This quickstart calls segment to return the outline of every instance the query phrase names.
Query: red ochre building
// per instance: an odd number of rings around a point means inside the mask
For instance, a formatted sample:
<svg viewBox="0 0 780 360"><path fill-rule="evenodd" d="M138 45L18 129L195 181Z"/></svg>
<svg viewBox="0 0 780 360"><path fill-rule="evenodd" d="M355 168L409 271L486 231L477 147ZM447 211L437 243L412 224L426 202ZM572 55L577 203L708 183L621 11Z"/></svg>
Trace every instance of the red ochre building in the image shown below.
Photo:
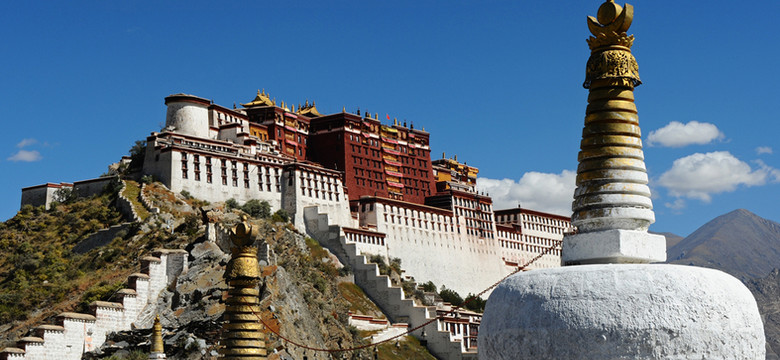
<svg viewBox="0 0 780 360"><path fill-rule="evenodd" d="M314 102L305 104L292 111L283 104L277 106L264 91L258 93L254 100L243 105L249 122L250 134L262 140L274 140L282 153L299 161L311 161L330 169L344 172L343 184L347 187L350 200L357 200L364 196L375 196L421 204L425 203L425 197L431 195L434 190L434 182L430 158L429 133L396 123L392 126L381 124L377 114L355 114L344 112L327 115L319 114Z"/></svg>

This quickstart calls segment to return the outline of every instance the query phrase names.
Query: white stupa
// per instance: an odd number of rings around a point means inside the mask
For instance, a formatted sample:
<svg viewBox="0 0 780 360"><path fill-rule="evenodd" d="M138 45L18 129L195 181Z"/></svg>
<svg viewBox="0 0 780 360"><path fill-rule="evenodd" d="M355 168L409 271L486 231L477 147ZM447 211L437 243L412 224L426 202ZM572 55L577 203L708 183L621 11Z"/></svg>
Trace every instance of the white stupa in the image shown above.
<svg viewBox="0 0 780 360"><path fill-rule="evenodd" d="M599 7L597 18L588 17L588 26L593 36L587 40L592 52L587 64L585 86L589 92L579 163L572 221L579 233L563 237L562 268L537 270L516 274L500 284L490 295L479 331L479 358L486 359L765 359L765 343L763 326L754 297L740 281L721 271L695 267L649 263L666 261L665 237L646 233L654 219L633 92L640 83L637 63L630 50L635 37L626 34L633 18L633 7L627 4L622 7L609 0Z"/></svg>

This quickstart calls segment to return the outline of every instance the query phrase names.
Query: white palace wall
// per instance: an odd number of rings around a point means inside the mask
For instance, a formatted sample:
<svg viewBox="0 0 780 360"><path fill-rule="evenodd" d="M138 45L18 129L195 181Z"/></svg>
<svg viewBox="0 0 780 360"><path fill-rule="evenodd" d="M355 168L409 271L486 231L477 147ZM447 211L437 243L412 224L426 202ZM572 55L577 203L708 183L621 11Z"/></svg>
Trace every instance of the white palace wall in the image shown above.
<svg viewBox="0 0 780 360"><path fill-rule="evenodd" d="M496 240L465 233L466 224L464 218L451 216L444 210L421 206L406 207L377 202L360 204L360 226L375 226L377 232L386 234L386 250L388 258L401 258L405 275L411 276L419 283L431 281L439 287L443 285L464 296L470 293L477 293L485 289L508 273L503 264Z"/></svg>

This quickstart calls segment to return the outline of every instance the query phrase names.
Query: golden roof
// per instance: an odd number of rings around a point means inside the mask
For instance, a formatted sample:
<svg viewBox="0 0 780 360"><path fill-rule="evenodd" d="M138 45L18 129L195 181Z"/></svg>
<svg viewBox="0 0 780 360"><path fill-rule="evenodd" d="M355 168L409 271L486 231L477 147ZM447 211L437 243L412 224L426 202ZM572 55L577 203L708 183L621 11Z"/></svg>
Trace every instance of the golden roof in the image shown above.
<svg viewBox="0 0 780 360"><path fill-rule="evenodd" d="M262 106L274 106L275 102L271 100L269 94L265 93L263 88L262 93L259 89L255 98L251 102L244 104L245 103L240 104L245 107Z"/></svg>
<svg viewBox="0 0 780 360"><path fill-rule="evenodd" d="M314 101L313 101L310 106L307 99L303 107L299 107L297 113L308 117L316 117L323 116L316 110L316 105Z"/></svg>

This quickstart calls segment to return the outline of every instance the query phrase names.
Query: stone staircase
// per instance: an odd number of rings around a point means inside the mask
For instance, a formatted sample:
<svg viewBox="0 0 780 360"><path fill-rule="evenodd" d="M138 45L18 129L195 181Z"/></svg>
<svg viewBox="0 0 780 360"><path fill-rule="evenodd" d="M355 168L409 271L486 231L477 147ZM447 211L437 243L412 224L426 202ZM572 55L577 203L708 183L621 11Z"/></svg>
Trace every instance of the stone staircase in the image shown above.
<svg viewBox="0 0 780 360"><path fill-rule="evenodd" d="M411 329L436 318L436 306L417 306L412 299L407 299L401 287L393 285L388 275L381 275L377 264L369 262L366 257L358 253L356 244L346 242L346 238L339 225L330 225L328 215L319 213L317 207L307 207L304 211L304 216L307 234L318 241L336 255L342 263L351 267L354 275L355 281L373 301L377 304L393 323L407 323ZM427 340L427 348L436 357L444 360L477 359L477 353L464 351L461 342L452 340L449 332L440 330L438 321L434 321L410 334L420 339ZM425 333L424 339L422 335L423 329Z"/></svg>
<svg viewBox="0 0 780 360"><path fill-rule="evenodd" d="M15 348L7 348L0 350L0 360L77 360L82 358L82 354L99 348L105 341L109 333L132 329L147 305L156 301L159 293L179 275L188 269L188 253L184 250L157 249L150 255L141 259L141 272L128 275L128 288L117 291L112 297L113 302L97 301L90 304L90 314L66 312L57 315L55 324L40 325L34 329L33 335L19 339Z"/></svg>

